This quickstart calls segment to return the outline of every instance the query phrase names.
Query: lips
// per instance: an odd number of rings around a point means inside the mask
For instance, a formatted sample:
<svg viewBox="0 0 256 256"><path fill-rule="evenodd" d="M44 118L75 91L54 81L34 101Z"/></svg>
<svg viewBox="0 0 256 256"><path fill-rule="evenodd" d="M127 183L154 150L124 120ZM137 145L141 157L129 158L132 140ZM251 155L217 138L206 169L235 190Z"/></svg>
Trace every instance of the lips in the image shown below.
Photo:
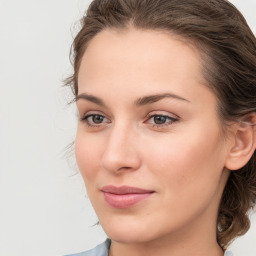
<svg viewBox="0 0 256 256"><path fill-rule="evenodd" d="M110 185L102 187L101 191L103 192L105 201L112 207L116 208L120 208L122 209L131 207L137 204L152 195L155 191L151 190L147 190L139 188L126 186L117 187Z"/></svg>

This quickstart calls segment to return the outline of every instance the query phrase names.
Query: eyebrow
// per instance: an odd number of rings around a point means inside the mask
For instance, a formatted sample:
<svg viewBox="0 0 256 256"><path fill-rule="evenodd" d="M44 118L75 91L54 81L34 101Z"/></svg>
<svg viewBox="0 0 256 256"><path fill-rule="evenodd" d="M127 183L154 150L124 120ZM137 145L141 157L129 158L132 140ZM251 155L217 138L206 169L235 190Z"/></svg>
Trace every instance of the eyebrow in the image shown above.
<svg viewBox="0 0 256 256"><path fill-rule="evenodd" d="M172 93L162 93L164 94L160 94L145 96L140 98L135 101L135 105L137 106L141 106L154 103L161 100L165 98L171 98L179 100L184 101L191 103L190 101L182 97Z"/></svg>
<svg viewBox="0 0 256 256"><path fill-rule="evenodd" d="M76 102L81 99L83 99L94 103L101 106L105 106L105 103L99 98L92 95L86 93L82 93L82 94L77 95L75 99Z"/></svg>
<svg viewBox="0 0 256 256"><path fill-rule="evenodd" d="M160 94L150 95L138 98L134 103L135 106L143 106L145 105L154 103L161 100L165 98L171 98L187 102L191 103L190 101L178 95L171 93L164 93ZM83 99L94 103L101 106L106 106L106 105L103 100L95 96L86 93L82 93L78 95L77 95L75 99L76 102L81 99Z"/></svg>

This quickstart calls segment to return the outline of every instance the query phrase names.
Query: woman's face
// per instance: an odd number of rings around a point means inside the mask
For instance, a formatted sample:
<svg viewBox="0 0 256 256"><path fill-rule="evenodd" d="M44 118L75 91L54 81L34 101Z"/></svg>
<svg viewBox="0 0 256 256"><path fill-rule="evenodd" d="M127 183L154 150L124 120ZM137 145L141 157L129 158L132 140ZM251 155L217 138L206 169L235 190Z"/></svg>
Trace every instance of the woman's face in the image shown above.
<svg viewBox="0 0 256 256"><path fill-rule="evenodd" d="M131 29L124 31L105 30L94 37L86 50L81 63L78 79L78 87L77 105L80 117L76 140L76 158L90 199L102 226L109 237L116 241L131 242L143 242L171 235L176 235L186 230L187 234L196 228L201 232L209 232L209 228L215 232L218 205L229 173L224 169L227 152L227 141L223 139L219 120L217 114L216 97L206 86L201 71L201 60L198 50L167 33L152 31L141 31Z"/></svg>

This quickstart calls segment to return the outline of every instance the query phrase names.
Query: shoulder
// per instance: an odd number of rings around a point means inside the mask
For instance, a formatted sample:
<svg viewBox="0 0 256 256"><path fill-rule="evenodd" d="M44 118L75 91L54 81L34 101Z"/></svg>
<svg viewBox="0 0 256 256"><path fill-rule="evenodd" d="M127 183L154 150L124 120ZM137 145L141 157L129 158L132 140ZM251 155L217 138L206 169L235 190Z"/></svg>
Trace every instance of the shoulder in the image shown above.
<svg viewBox="0 0 256 256"><path fill-rule="evenodd" d="M109 246L110 248L111 241L110 239L106 239L106 241L98 245L94 248L87 251L82 252L73 254L65 255L66 256L108 256Z"/></svg>
<svg viewBox="0 0 256 256"><path fill-rule="evenodd" d="M233 256L233 253L230 251L226 251L224 255L225 256Z"/></svg>

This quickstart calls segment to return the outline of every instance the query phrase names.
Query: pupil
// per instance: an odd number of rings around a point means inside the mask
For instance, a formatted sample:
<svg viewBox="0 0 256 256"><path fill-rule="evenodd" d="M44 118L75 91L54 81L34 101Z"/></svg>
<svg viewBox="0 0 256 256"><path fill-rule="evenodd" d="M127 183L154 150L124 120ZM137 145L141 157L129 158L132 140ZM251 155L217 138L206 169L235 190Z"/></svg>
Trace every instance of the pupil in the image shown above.
<svg viewBox="0 0 256 256"><path fill-rule="evenodd" d="M166 117L162 116L155 116L154 118L154 122L157 124L162 124L166 122Z"/></svg>
<svg viewBox="0 0 256 256"><path fill-rule="evenodd" d="M103 117L99 115L95 115L94 117L93 115L93 122L96 123L102 123L103 119Z"/></svg>

